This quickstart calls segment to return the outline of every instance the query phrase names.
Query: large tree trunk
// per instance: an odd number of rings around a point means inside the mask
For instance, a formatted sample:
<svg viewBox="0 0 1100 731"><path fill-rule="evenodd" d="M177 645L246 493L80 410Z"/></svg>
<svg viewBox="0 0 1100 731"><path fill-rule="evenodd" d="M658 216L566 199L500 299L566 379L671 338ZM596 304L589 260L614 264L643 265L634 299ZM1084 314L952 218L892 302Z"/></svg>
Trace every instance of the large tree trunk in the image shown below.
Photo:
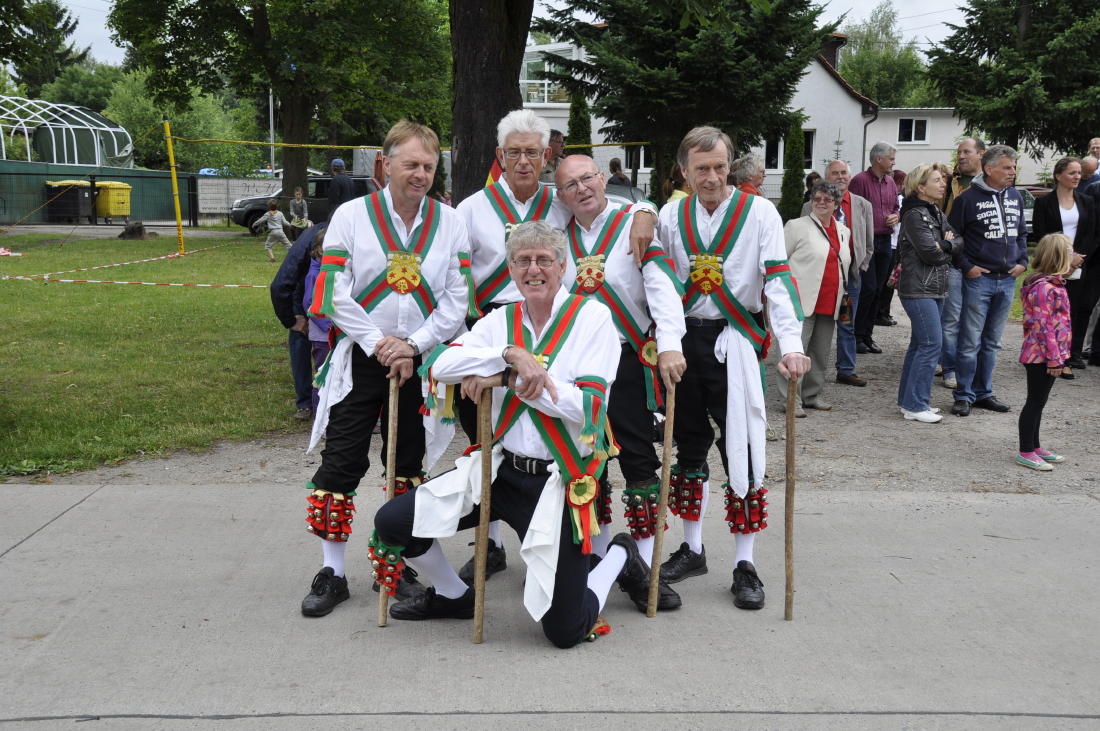
<svg viewBox="0 0 1100 731"><path fill-rule="evenodd" d="M311 100L305 95L292 93L280 99L280 125L283 141L287 143L306 144L310 141L309 134L313 108ZM282 183L283 197L293 198L295 187L302 187L304 193L308 196L307 177L307 167L309 156L308 148L284 147L282 151L283 174Z"/></svg>
<svg viewBox="0 0 1100 731"><path fill-rule="evenodd" d="M496 125L505 114L522 106L519 78L533 8L534 0L450 0L451 41L453 57L454 83L452 142L452 193L455 204L482 188L491 165L496 145Z"/></svg>

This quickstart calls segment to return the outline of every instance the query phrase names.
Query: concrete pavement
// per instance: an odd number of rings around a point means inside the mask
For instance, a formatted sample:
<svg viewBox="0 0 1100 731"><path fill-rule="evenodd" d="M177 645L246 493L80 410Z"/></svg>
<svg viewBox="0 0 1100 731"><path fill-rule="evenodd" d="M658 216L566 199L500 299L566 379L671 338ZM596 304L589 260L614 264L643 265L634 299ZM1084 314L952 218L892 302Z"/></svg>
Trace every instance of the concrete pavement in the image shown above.
<svg viewBox="0 0 1100 731"><path fill-rule="evenodd" d="M510 567L488 584L486 642L472 645L470 621L396 622L378 629L366 560L368 522L381 498L365 481L347 568L353 597L325 619L304 618L297 609L320 559L316 540L303 529L304 492L266 485L0 485L0 724L51 729L94 717L111 728L317 728L321 726L427 728L548 728L727 727L732 723L771 728L1095 728L1100 726L1100 642L1096 631L1100 591L1097 533L1100 500L1087 495L914 492L806 491L797 495L795 621L783 621L783 486L773 483L770 527L757 542L757 561L769 601L758 613L736 610L729 592L732 550L716 490L706 527L710 574L677 584L686 606L649 620L615 589L604 611L614 630L603 639L564 652L551 647L522 608L522 564L514 535L507 535ZM468 556L470 535L445 541L456 565ZM679 526L665 536L669 552L680 542Z"/></svg>

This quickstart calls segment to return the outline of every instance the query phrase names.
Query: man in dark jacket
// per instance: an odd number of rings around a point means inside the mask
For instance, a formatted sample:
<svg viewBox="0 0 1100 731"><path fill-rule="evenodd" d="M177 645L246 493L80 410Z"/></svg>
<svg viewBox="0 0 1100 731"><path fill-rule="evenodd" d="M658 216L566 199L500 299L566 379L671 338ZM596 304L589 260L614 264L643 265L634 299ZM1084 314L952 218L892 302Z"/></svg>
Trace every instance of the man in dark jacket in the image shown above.
<svg viewBox="0 0 1100 731"><path fill-rule="evenodd" d="M329 214L330 219L339 205L357 197L354 184L347 172L344 161L339 158L334 158L331 163L332 179L328 188Z"/></svg>
<svg viewBox="0 0 1100 731"><path fill-rule="evenodd" d="M962 316L958 339L955 399L951 412L959 416L968 416L972 406L1004 413L1011 408L994 397L991 380L1004 327L1015 293L1015 279L1027 268L1026 227L1022 197L1013 186L1016 170L1016 151L1006 145L992 145L982 157L982 174L975 177L969 188L955 199L948 222L963 239L963 248L959 258L959 267L964 274Z"/></svg>
<svg viewBox="0 0 1100 731"><path fill-rule="evenodd" d="M304 421L312 420L312 381L311 348L308 336L308 324L303 306L303 285L310 263L310 253L315 237L327 224L310 226L300 235L284 259L270 286L271 301L276 315L288 331L288 347L296 395L296 407L295 420Z"/></svg>

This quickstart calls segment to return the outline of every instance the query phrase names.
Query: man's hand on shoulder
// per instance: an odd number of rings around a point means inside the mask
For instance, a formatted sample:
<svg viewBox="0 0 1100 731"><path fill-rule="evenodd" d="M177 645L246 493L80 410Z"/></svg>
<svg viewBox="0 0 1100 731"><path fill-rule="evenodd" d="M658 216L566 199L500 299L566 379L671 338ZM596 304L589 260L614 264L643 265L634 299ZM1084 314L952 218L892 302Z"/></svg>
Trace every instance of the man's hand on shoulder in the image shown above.
<svg viewBox="0 0 1100 731"><path fill-rule="evenodd" d="M658 217L651 210L645 208L635 212L632 221L629 238L636 265L640 266L644 255L653 241Z"/></svg>

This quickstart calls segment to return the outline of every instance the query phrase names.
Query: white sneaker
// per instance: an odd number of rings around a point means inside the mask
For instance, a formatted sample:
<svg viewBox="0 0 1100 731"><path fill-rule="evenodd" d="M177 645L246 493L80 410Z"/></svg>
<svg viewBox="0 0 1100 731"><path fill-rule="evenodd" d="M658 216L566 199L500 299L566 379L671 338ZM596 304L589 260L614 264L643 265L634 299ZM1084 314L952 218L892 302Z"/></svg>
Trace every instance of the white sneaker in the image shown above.
<svg viewBox="0 0 1100 731"><path fill-rule="evenodd" d="M956 378L953 373L950 377L944 377L942 383L943 387L953 390L958 386Z"/></svg>
<svg viewBox="0 0 1100 731"><path fill-rule="evenodd" d="M920 412L913 412L902 409L902 414L905 420L915 420L924 423L937 423L942 420L943 416L931 410L927 410Z"/></svg>
<svg viewBox="0 0 1100 731"><path fill-rule="evenodd" d="M938 407L932 407L928 410L935 414L940 414L942 410Z"/></svg>

